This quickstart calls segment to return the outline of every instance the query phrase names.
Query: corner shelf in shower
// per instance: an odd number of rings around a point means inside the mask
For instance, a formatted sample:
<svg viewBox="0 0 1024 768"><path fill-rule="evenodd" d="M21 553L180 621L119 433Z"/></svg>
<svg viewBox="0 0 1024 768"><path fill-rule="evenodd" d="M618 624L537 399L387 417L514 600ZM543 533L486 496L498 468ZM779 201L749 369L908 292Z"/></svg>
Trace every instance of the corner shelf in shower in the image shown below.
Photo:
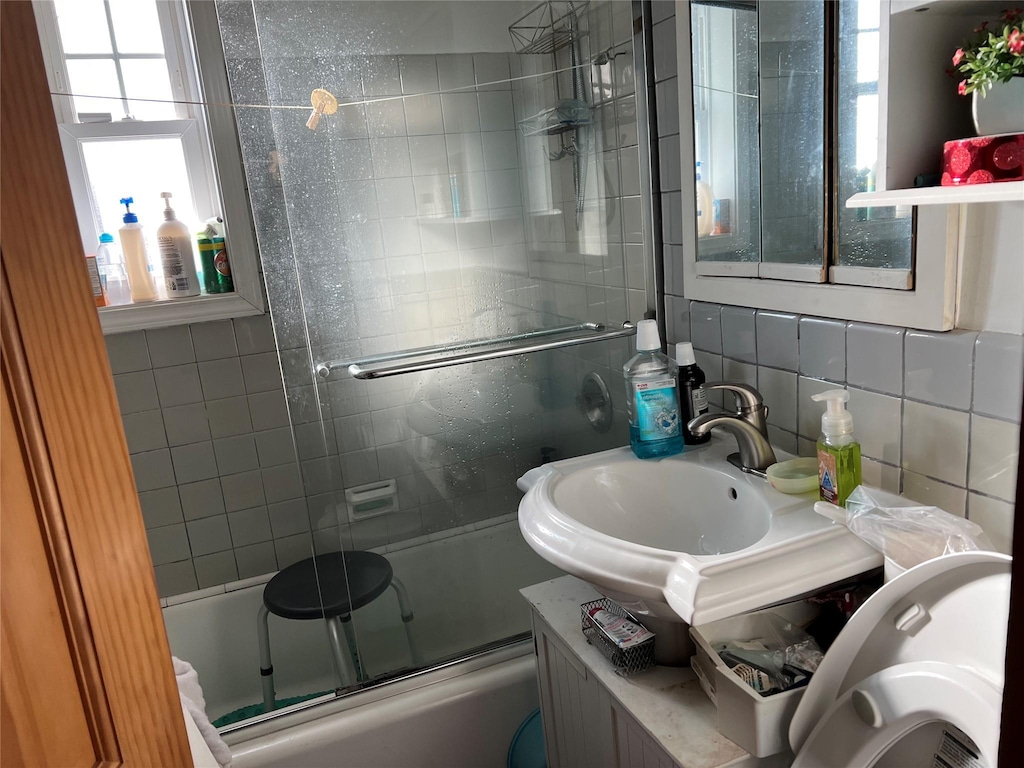
<svg viewBox="0 0 1024 768"><path fill-rule="evenodd" d="M579 107L554 106L543 110L535 115L519 120L518 124L522 133L526 137L541 135L558 135L592 123L589 107L584 110Z"/></svg>
<svg viewBox="0 0 1024 768"><path fill-rule="evenodd" d="M589 2L574 2L570 0L548 0L537 5L508 27L516 54L552 54L581 37L587 36L587 32L579 27L579 20L585 17ZM575 26L571 20L573 15L577 16Z"/></svg>
<svg viewBox="0 0 1024 768"><path fill-rule="evenodd" d="M256 306L239 292L229 293L141 303L109 306L97 308L102 331L104 335L240 317L261 314L264 308Z"/></svg>

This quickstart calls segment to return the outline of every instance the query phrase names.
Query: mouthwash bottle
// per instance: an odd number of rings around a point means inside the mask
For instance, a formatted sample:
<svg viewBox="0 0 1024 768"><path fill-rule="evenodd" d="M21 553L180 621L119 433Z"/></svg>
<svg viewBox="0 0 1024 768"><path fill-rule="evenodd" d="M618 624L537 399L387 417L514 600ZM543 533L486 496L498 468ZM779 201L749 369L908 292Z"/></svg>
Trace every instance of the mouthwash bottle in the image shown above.
<svg viewBox="0 0 1024 768"><path fill-rule="evenodd" d="M660 337L656 320L642 320L637 325L637 354L624 365L623 369L626 386L627 413L629 422L631 448L638 458L660 458L681 452L684 446L680 418L675 368L667 356L662 353Z"/></svg>
<svg viewBox="0 0 1024 768"><path fill-rule="evenodd" d="M817 454L819 474L819 499L843 507L848 496L861 482L861 449L853 433L853 416L844 406L849 399L849 391L837 389L813 395L811 400L827 402L827 409L821 420L821 435L817 443Z"/></svg>

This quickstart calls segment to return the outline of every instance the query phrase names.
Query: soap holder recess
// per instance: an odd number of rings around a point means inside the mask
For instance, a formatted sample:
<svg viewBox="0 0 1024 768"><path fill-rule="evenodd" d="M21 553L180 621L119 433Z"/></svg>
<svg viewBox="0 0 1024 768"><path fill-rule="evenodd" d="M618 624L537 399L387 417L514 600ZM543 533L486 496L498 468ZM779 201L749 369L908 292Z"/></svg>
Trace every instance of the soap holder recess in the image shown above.
<svg viewBox="0 0 1024 768"><path fill-rule="evenodd" d="M596 608L601 608L637 624L641 624L634 616L612 600L605 598L581 604L582 633L589 643L599 650L611 663L616 673L622 676L629 676L655 666L654 648L655 636L637 645L627 649L620 648L606 631L591 619L590 611Z"/></svg>

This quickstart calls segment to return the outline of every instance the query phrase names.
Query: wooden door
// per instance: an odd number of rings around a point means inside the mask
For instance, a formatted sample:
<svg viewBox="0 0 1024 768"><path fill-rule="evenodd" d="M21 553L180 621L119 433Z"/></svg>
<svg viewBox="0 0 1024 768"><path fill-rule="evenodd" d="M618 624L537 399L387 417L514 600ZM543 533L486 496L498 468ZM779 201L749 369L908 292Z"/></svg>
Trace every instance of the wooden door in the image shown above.
<svg viewBox="0 0 1024 768"><path fill-rule="evenodd" d="M148 549L105 347L91 295L30 2L0 2L0 286L0 338L2 342L0 423L0 765L67 768L75 766L192 766Z"/></svg>

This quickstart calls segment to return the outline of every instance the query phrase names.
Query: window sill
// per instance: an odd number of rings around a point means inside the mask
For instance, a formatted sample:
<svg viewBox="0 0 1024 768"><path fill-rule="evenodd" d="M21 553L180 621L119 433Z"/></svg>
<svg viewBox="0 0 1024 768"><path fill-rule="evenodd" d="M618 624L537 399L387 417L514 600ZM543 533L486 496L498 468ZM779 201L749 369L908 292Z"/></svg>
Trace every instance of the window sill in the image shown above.
<svg viewBox="0 0 1024 768"><path fill-rule="evenodd" d="M103 334L107 335L125 332L225 319L263 313L262 308L255 306L238 293L206 295L191 298L104 307L98 309Z"/></svg>

